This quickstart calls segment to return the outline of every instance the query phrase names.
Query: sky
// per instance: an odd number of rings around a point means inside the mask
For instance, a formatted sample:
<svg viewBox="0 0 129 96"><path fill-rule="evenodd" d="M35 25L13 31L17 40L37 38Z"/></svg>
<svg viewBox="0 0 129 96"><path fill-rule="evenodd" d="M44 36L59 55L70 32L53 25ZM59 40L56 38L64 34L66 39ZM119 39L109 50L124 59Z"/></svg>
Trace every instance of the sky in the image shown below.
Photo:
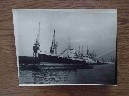
<svg viewBox="0 0 129 96"><path fill-rule="evenodd" d="M76 50L78 50L79 46L83 46L83 52L86 53L87 45L91 53L94 50L96 52L97 56L100 56L114 50L116 50L116 46L117 26L117 10L113 9L13 9L13 16L14 32L16 43L17 55L22 56L32 56L33 54L33 46L35 42L38 33L39 27L39 21L40 23L40 35L39 39L40 43L40 50L49 53L51 44L52 42L54 30L55 30L56 43L57 41L58 43L58 52L56 53L60 54L63 51L68 47L69 39L70 38L71 47Z"/></svg>

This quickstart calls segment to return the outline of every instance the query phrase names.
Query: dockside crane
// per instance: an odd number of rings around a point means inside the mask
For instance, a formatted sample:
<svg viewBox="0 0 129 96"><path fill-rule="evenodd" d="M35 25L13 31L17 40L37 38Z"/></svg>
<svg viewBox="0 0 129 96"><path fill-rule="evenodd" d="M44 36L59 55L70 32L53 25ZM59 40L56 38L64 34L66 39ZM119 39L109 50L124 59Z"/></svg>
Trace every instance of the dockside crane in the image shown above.
<svg viewBox="0 0 129 96"><path fill-rule="evenodd" d="M33 55L34 57L38 57L38 50L40 50L39 46L40 47L39 39L40 33L40 23L39 21L39 26L38 33L36 38L36 42L34 43L33 50Z"/></svg>

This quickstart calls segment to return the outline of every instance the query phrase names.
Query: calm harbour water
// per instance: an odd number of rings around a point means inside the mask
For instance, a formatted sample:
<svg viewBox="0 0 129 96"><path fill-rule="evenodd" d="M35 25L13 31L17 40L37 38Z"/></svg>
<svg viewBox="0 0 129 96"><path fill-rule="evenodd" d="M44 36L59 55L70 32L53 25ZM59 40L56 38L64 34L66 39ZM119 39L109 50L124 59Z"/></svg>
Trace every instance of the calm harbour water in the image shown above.
<svg viewBox="0 0 129 96"><path fill-rule="evenodd" d="M72 71L68 70L63 70L65 71L61 70L63 71L59 70L42 70L38 72L37 71L33 71L23 70L25 71L20 71L20 83L23 84L51 84L49 83L54 84L63 83L63 84L68 82L72 82L76 76L76 74L77 72L73 70L74 71L70 70Z"/></svg>
<svg viewBox="0 0 129 96"><path fill-rule="evenodd" d="M114 64L112 65L97 65L93 67L95 68L91 69L85 69L69 70L45 70L47 69L43 70L43 69L39 71L29 70L21 70L20 68L19 73L19 77L20 75L19 82L21 84L89 84L87 83L92 84L114 84L116 83L115 76L115 68Z"/></svg>

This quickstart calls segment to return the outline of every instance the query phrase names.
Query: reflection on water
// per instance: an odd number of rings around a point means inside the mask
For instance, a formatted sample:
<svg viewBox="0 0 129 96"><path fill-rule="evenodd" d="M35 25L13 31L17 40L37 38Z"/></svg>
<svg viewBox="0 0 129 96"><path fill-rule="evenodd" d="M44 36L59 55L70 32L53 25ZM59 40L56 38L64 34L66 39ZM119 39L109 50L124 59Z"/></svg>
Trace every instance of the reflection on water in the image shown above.
<svg viewBox="0 0 129 96"><path fill-rule="evenodd" d="M56 83L61 84L70 83L71 81L71 84L74 80L76 76L76 72L78 71L74 70L48 70L34 71L24 70L20 70L19 75L20 73L20 84L51 84L49 83L54 84L58 84Z"/></svg>
<svg viewBox="0 0 129 96"><path fill-rule="evenodd" d="M115 65L113 64L106 64L104 65L96 65L92 68L94 69L81 69L71 70L73 69L69 70L57 70L59 69L54 70L48 69L42 66L40 66L38 67L42 70L40 70L37 68L31 66L32 69L28 69L28 67L24 67L23 70L20 66L19 74L20 78L19 77L20 84L116 84L115 71ZM31 70L33 69L35 69L35 70Z"/></svg>

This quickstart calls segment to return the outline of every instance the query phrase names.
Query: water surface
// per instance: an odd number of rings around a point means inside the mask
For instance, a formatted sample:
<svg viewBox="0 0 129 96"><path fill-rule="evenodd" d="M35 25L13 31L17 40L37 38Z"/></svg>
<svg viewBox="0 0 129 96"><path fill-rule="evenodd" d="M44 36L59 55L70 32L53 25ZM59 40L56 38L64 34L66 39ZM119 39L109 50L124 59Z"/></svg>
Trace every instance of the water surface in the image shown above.
<svg viewBox="0 0 129 96"><path fill-rule="evenodd" d="M116 84L115 71L115 65L113 64L110 64L106 65L95 65L93 69L85 69L69 70L47 70L43 68L39 67L42 69L38 71L32 70L21 70L21 69L20 67L19 74L20 78L19 79L19 83L22 84Z"/></svg>

